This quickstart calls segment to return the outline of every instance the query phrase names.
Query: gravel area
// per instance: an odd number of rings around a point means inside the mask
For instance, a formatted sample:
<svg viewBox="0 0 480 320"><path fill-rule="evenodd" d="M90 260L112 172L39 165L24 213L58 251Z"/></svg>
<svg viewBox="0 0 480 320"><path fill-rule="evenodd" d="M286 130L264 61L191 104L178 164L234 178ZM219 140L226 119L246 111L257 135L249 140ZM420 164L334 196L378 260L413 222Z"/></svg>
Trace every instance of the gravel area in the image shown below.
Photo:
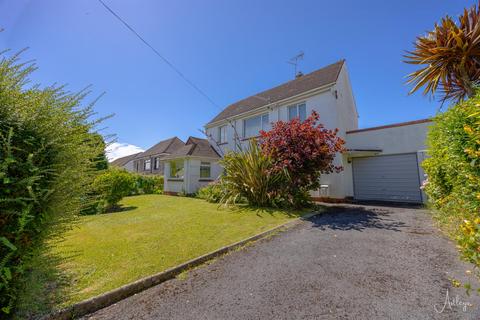
<svg viewBox="0 0 480 320"><path fill-rule="evenodd" d="M365 319L480 319L480 298L473 292L469 297L463 288L454 288L451 279L472 283L475 289L480 285L468 273L472 266L460 261L454 243L444 237L434 225L427 211L403 207L355 206L336 206L327 213L313 217L284 232L227 255L209 264L188 272L186 276L166 282L88 316L84 319ZM447 289L450 303L445 303Z"/></svg>

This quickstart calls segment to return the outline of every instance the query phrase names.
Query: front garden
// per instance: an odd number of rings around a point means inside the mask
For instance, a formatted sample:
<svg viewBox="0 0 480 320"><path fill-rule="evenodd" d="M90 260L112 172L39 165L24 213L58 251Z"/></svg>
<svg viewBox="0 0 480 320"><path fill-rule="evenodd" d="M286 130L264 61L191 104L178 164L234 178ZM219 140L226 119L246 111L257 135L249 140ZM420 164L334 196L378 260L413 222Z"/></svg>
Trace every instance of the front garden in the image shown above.
<svg viewBox="0 0 480 320"><path fill-rule="evenodd" d="M257 209L244 206L233 208L220 207L200 199L159 195L128 196L120 202L121 210L107 214L83 216L72 229L64 233L63 237L50 241L50 248L46 256L61 261L58 266L69 283L62 288L62 296L57 298L53 307L66 306L119 287L141 278L157 273L207 253L280 225L301 215L303 210L290 210ZM42 311L45 302L43 297L29 297L31 304L22 306L30 311ZM52 286L52 283L44 283L45 286Z"/></svg>

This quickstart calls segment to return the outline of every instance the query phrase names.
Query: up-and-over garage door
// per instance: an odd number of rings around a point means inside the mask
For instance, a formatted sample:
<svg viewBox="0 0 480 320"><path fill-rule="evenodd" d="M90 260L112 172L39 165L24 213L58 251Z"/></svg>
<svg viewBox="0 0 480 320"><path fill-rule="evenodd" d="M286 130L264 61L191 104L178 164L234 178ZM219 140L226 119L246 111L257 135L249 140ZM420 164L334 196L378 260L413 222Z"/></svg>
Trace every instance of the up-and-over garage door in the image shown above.
<svg viewBox="0 0 480 320"><path fill-rule="evenodd" d="M356 200L376 200L387 201L410 202L422 202L417 161L417 154L408 154L377 156L361 158L353 158L354 195Z"/></svg>

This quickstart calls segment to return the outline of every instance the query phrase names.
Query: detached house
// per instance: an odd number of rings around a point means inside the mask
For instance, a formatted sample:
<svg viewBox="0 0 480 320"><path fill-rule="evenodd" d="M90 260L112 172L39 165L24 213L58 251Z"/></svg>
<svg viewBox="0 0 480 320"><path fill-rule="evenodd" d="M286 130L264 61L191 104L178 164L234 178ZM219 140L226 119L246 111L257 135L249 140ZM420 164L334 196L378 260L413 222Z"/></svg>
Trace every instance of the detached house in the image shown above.
<svg viewBox="0 0 480 320"><path fill-rule="evenodd" d="M329 129L339 128L339 135L346 141L347 153L336 156L335 163L344 167L343 172L321 176L321 189L312 192L312 196L321 198L394 201L405 202L421 202L425 199L420 189L423 175L419 165L423 157L424 144L429 120L422 120L364 129L358 129L358 114L351 86L346 63L342 60L311 73L299 76L295 79L232 104L227 107L204 126L211 144L220 155L229 150L238 150L239 146L245 146L249 139L257 137L260 130L269 130L272 123L280 120L287 121L297 117L303 120L314 110L320 115L320 121ZM189 192L197 190L193 186Z"/></svg>
<svg viewBox="0 0 480 320"><path fill-rule="evenodd" d="M340 201L348 199L421 203L426 200L420 188L424 176L420 164L424 157L426 132L431 120L426 119L393 124L370 128L358 129L358 114L345 61L342 60L311 73L298 76L293 80L236 102L228 106L204 126L209 140L191 137L185 143L176 137L160 142L145 152L116 161L137 172L147 174L165 174L164 191L169 194L184 193L194 193L201 187L218 178L223 173L219 161L222 155L231 150L237 151L247 146L248 140L258 137L260 130L269 130L276 121L287 121L297 118L304 120L315 110L320 116L320 122L330 129L339 128L338 135L346 141L347 152L336 155L335 164L344 167L343 172L324 175L320 178L321 188L312 192L313 198Z"/></svg>

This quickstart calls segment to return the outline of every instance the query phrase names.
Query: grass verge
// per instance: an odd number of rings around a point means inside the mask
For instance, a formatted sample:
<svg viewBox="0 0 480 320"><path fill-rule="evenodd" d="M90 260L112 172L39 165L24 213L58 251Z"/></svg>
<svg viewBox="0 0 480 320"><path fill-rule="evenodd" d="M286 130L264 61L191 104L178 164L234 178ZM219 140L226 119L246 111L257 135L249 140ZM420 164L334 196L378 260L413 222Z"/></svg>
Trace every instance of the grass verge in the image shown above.
<svg viewBox="0 0 480 320"><path fill-rule="evenodd" d="M123 211L109 214L82 217L77 225L65 234L61 241L55 241L51 246L52 254L61 257L60 268L67 273L71 283L64 295L64 300L59 307L66 306L116 288L141 278L167 269L196 257L282 224L301 215L300 211L295 212L279 210L243 208L229 209L194 198L174 197L159 195L144 195L126 198L122 201Z"/></svg>

